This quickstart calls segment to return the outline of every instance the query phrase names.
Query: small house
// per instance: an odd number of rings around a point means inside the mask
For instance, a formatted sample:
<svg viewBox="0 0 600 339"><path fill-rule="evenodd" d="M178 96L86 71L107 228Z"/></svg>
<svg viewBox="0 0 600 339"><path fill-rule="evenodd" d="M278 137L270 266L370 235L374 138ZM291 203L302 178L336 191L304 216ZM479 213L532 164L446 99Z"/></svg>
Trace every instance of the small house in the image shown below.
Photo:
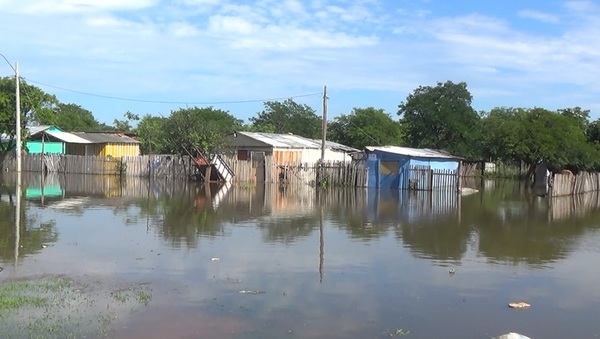
<svg viewBox="0 0 600 339"><path fill-rule="evenodd" d="M74 132L73 135L85 141L80 143L69 143L67 147L67 154L76 155L87 155L107 157L138 156L140 155L140 142L137 140L124 134L118 134L98 132Z"/></svg>
<svg viewBox="0 0 600 339"><path fill-rule="evenodd" d="M67 142L81 142L84 140L80 140L71 134L63 131L58 127L50 125L41 125L39 126L31 126L27 128L29 133L29 135L25 144L25 148L29 154L66 154L66 146Z"/></svg>
<svg viewBox="0 0 600 339"><path fill-rule="evenodd" d="M368 172L368 187L399 189L430 190L437 188L447 188L452 187L458 189L461 158L439 151L428 149L421 149L393 146L384 146L378 147L370 146L366 148Z"/></svg>
<svg viewBox="0 0 600 339"><path fill-rule="evenodd" d="M255 132L236 132L228 136L227 145L228 150L235 151L238 160L250 160L256 158L272 157L273 161L276 165L285 165L295 163L317 163L321 158L322 141L317 139L313 139L291 134L282 134ZM326 141L324 161L329 162L348 162L352 161L351 153L360 152L356 149L334 142Z"/></svg>

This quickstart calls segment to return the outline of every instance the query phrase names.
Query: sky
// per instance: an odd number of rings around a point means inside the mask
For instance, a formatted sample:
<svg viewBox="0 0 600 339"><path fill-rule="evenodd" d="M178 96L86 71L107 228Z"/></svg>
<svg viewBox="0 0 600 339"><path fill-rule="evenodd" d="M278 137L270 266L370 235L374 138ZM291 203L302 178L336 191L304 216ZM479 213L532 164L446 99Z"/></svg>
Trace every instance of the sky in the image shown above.
<svg viewBox="0 0 600 339"><path fill-rule="evenodd" d="M20 74L28 83L56 96L62 103L73 103L91 111L100 122L111 123L128 111L141 115L167 116L174 110L193 106L218 108L246 121L264 109L264 101L281 101L289 98L313 108L317 114L322 115L323 89L327 86L329 120L358 108L373 107L383 109L396 119L398 107L418 86L435 86L442 81L465 82L473 97L472 106L478 111L488 111L495 107L540 107L552 110L573 107L588 109L593 120L600 117L600 1L510 0L501 1L393 0L41 0L0 0L0 52L8 61L0 59L0 76L12 76L14 64L18 61Z"/></svg>

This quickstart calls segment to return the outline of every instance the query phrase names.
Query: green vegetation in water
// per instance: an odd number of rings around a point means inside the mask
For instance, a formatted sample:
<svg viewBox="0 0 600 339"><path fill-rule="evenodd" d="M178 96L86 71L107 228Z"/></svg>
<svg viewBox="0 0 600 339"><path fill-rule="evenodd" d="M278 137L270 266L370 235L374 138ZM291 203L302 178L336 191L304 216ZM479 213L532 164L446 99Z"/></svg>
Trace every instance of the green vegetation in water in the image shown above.
<svg viewBox="0 0 600 339"><path fill-rule="evenodd" d="M138 302L142 303L140 304L149 305L147 304L151 301L152 297L151 293L146 291L138 291L136 295Z"/></svg>
<svg viewBox="0 0 600 339"><path fill-rule="evenodd" d="M120 178L122 179L125 177L127 170L127 164L122 158L118 158L116 162L115 169Z"/></svg>
<svg viewBox="0 0 600 339"><path fill-rule="evenodd" d="M11 282L0 285L0 311L0 317L4 314L3 310L27 307L41 307L47 305L49 299L48 294L58 292L70 286L70 281L62 278L47 278L33 281L19 281Z"/></svg>
<svg viewBox="0 0 600 339"><path fill-rule="evenodd" d="M152 296L145 286L141 285L120 289L113 292L96 286L97 291L93 292L89 286L85 287L77 284L71 280L61 277L45 277L34 279L5 282L0 284L0 338L65 338L98 337L114 335L114 320L121 314L131 313L137 308L148 305Z"/></svg>

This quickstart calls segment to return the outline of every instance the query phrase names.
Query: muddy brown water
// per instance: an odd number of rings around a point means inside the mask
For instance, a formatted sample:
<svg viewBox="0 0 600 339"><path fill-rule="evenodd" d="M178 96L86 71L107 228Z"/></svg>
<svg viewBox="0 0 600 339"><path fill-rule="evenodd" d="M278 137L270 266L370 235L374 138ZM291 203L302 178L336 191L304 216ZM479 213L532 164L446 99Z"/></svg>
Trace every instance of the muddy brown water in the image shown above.
<svg viewBox="0 0 600 339"><path fill-rule="evenodd" d="M59 275L107 289L120 285L146 286L153 296L147 305L114 317L112 338L379 338L405 334L407 338L488 338L516 331L533 338L592 338L600 336L600 324L597 320L600 307L600 198L595 194L550 199L534 196L525 185L512 181L474 181L466 183L479 191L466 196L357 189L330 189L319 194L309 187L200 186L176 181L149 181L132 178L121 184L115 178L87 176L47 177L25 174L22 179L19 225L16 225L16 178L5 172L0 192L0 281L46 275ZM531 308L521 310L509 309L508 302L530 302Z"/></svg>

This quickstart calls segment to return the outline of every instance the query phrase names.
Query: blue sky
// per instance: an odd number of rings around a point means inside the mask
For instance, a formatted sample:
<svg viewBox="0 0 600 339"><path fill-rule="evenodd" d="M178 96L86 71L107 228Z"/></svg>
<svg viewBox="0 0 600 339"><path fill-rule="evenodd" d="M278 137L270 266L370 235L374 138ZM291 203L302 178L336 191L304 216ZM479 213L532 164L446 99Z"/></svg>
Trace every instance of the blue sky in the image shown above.
<svg viewBox="0 0 600 339"><path fill-rule="evenodd" d="M355 107L380 107L396 118L397 107L416 87L448 81L466 82L473 97L473 108L486 111L494 107L541 107L553 110L577 106L590 110L593 120L600 117L600 3L593 1L512 0L498 1L398 0L111 0L0 0L0 52L12 63L19 62L20 72L29 82L58 97L61 102L78 104L94 113L98 120L109 123L129 110L135 113L167 116L173 110L188 106L211 106L229 111L234 116L246 120L262 110L264 100L294 97L297 102L309 105L321 114L321 93L325 84L329 94L329 118L348 113ZM12 76L12 69L3 60L0 64L0 76Z"/></svg>

